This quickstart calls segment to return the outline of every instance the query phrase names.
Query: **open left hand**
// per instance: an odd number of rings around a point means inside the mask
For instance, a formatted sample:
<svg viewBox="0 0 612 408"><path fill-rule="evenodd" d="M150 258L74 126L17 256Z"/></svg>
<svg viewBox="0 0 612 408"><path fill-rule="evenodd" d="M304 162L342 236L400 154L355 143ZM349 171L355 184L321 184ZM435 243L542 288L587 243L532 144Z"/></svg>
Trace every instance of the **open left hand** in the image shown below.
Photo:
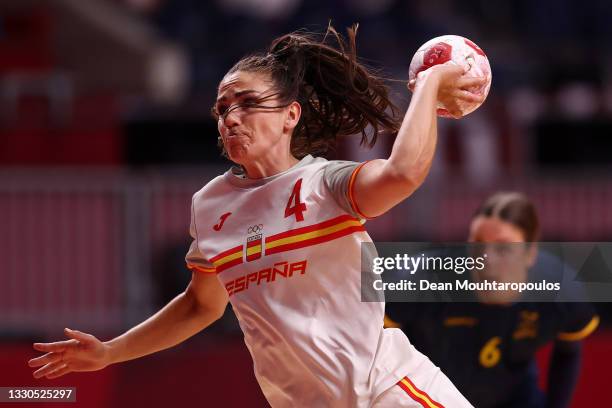
<svg viewBox="0 0 612 408"><path fill-rule="evenodd" d="M34 343L33 348L39 351L46 352L46 354L29 360L28 365L31 367L42 367L33 373L34 378L44 377L51 379L62 376L71 372L88 371L93 371L101 369L107 366L110 362L108 347L93 335L74 330L65 329L65 334L70 340L61 341L50 343Z"/></svg>

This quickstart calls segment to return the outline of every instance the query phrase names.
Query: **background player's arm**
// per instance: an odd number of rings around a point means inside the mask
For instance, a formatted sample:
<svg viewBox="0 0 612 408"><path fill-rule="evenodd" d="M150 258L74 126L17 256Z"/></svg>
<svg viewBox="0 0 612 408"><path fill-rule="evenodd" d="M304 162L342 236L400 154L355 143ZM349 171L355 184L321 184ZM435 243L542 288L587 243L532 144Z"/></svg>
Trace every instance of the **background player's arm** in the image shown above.
<svg viewBox="0 0 612 408"><path fill-rule="evenodd" d="M547 408L560 408L569 407L571 402L572 396L580 373L582 341L563 341L557 340L554 345L548 372L547 403Z"/></svg>
<svg viewBox="0 0 612 408"><path fill-rule="evenodd" d="M583 302L571 302L564 305L564 310L567 315L567 322L564 326L562 332L558 333L554 346L549 367L549 375L547 393L547 408L560 408L569 407L580 372L582 351L582 341L594 332L599 324L599 318L596 314L591 304Z"/></svg>
<svg viewBox="0 0 612 408"><path fill-rule="evenodd" d="M49 343L35 343L34 348L39 351L48 352L44 355L30 360L29 365L33 367L42 367L33 373L36 378L44 377L55 378L74 371L92 371L101 369L111 364L133 359L171 347L185 340L211 324L222 316L228 302L227 292L214 274L205 274L198 272L193 272L191 281L186 290L175 298L153 316L116 338L106 342L101 342L92 335L66 329L66 334L71 340Z"/></svg>
<svg viewBox="0 0 612 408"><path fill-rule="evenodd" d="M390 157L386 159L373 160L362 167L356 177L352 192L357 206L362 213L370 217L381 215L409 196L421 185L428 173L433 160L437 138L437 118L436 109L437 101L443 102L451 114L460 115L457 105L457 99L469 101L481 101L483 97L469 92L467 88L483 85L485 78L462 78L463 68L452 65L437 65L420 74L413 96L394 144Z"/></svg>

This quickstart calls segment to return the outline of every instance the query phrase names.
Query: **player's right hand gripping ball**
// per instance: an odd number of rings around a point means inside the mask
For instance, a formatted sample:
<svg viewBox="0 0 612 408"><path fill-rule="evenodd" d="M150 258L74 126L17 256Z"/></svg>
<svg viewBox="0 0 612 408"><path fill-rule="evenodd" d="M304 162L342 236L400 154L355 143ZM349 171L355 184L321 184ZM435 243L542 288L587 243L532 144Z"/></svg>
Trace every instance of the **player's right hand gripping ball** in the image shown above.
<svg viewBox="0 0 612 408"><path fill-rule="evenodd" d="M428 41L419 48L413 57L409 69L409 81L416 79L418 74L437 64L451 63L468 68L464 75L472 77L487 77L488 79L484 85L475 89L468 89L473 92L482 95L487 96L491 85L492 75L490 65L487 57L483 50L473 42L466 38L455 35L444 35ZM476 110L482 103L471 103L463 101L459 101L459 105L464 116ZM438 102L437 115L444 117L452 117L442 103Z"/></svg>

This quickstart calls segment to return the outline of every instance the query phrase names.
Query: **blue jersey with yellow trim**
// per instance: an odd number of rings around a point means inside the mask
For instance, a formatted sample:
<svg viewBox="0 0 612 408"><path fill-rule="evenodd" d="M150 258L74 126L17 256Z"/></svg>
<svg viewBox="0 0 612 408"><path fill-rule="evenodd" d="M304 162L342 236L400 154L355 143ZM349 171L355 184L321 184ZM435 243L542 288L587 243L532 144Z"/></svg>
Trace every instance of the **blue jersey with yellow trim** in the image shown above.
<svg viewBox="0 0 612 408"><path fill-rule="evenodd" d="M481 408L494 407L543 407L545 399L537 385L537 370L534 358L537 350L552 340L567 341L577 341L587 336L596 328L598 321L592 305L584 303L540 303L530 302L505 305L487 305L479 303L386 303L386 314L395 322L399 323L417 349L429 357L449 378L474 406ZM541 252L533 269L545 274L560 270L560 261L554 256Z"/></svg>

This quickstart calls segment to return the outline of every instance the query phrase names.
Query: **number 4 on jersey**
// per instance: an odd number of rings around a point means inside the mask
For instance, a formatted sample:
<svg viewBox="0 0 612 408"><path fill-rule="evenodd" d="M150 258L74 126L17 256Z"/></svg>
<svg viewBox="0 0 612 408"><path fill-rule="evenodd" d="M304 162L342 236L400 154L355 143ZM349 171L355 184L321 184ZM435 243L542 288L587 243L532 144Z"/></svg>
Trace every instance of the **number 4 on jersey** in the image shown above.
<svg viewBox="0 0 612 408"><path fill-rule="evenodd" d="M304 220L303 212L307 210L305 203L301 202L300 195L302 179L298 179L293 188L293 190L287 204L285 211L285 218L286 218L292 215L295 215L297 222Z"/></svg>

